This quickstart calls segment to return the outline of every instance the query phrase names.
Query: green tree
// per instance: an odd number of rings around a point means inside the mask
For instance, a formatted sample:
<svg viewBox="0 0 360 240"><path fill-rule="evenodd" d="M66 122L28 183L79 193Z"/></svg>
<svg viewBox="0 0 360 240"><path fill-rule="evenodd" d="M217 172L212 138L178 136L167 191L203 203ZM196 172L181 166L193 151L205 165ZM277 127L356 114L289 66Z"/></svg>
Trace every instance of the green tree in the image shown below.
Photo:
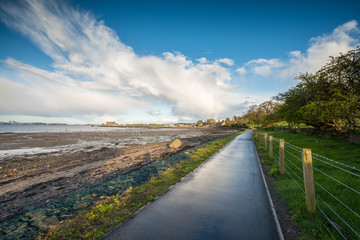
<svg viewBox="0 0 360 240"><path fill-rule="evenodd" d="M314 74L305 73L299 75L298 79L300 84L284 93L280 94L274 99L282 103L271 117L278 120L285 120L293 127L300 123L305 123L305 124L322 130L326 128L331 128L337 130L353 130L360 127L360 47L345 54L341 54L337 58L332 57L331 61Z"/></svg>
<svg viewBox="0 0 360 240"><path fill-rule="evenodd" d="M196 126L203 126L204 124L205 123L201 120L199 120L196 122Z"/></svg>
<svg viewBox="0 0 360 240"><path fill-rule="evenodd" d="M233 123L234 122L229 119L231 118L226 118L225 122L225 126L228 127L232 127Z"/></svg>
<svg viewBox="0 0 360 240"><path fill-rule="evenodd" d="M241 121L243 121L246 119L248 120L246 121L251 121L255 124L261 126L265 123L265 119L269 114L273 114L278 109L279 103L271 100L272 101L267 101L262 103L259 105L255 105L251 106L249 110L247 112L243 117Z"/></svg>
<svg viewBox="0 0 360 240"><path fill-rule="evenodd" d="M206 124L207 125L215 125L216 124L216 120L214 119L207 119Z"/></svg>

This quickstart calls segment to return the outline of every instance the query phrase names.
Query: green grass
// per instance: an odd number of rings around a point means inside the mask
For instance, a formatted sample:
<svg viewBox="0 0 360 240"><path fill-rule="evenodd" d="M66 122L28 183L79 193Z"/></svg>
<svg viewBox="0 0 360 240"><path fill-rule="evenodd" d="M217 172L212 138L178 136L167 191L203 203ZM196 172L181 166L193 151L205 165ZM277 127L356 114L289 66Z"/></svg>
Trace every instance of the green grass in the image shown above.
<svg viewBox="0 0 360 240"><path fill-rule="evenodd" d="M280 194L287 202L292 214L303 232L305 233L302 239L334 239L343 239L336 229L329 224L324 218L318 208L316 214L309 214L306 209L306 205L303 192L304 186L303 180L301 150L292 147L288 143L301 148L310 148L313 154L314 178L316 183L315 187L317 206L334 222L341 227L339 231L348 239L359 239L360 229L360 218L356 215L360 215L360 196L356 191L360 192L360 178L348 172L352 172L360 176L360 172L329 160L330 159L360 169L360 144L351 143L338 140L315 137L308 134L298 134L291 131L285 131L271 132L267 131L266 134L274 136L274 159L270 159L268 152L264 152L264 147L256 139L257 147L262 153L265 163L269 165L269 174L273 175L276 179L276 188ZM285 139L286 174L282 176L279 173L278 160L279 139ZM347 172L330 165L326 164L323 161L345 169L349 171ZM342 185L327 176L330 176L336 179L347 186ZM314 153L329 158L325 159L315 155ZM355 214L349 210L343 204L347 206L355 212ZM334 199L329 193L336 197L338 200ZM336 213L336 214L328 207L330 206ZM338 217L340 216L346 223L345 223ZM353 188L355 191L348 188Z"/></svg>
<svg viewBox="0 0 360 240"><path fill-rule="evenodd" d="M149 202L153 201L158 196L162 195L167 192L170 187L181 180L181 179L192 171L241 133L237 133L214 142L198 150L189 158L179 163L156 176L152 177L150 181L145 184L134 188L130 188L118 196L113 196L95 204L90 208L81 212L74 218L63 222L53 227L47 235L40 235L38 239L98 239L127 219L133 217L138 210Z"/></svg>

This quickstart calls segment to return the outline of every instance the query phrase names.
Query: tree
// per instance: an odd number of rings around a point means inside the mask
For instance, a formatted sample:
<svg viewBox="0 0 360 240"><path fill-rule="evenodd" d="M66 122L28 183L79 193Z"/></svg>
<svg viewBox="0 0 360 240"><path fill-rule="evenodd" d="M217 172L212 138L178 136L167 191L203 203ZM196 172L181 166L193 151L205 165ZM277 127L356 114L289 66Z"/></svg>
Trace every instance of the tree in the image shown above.
<svg viewBox="0 0 360 240"><path fill-rule="evenodd" d="M248 119L246 120L251 121L255 124L261 126L264 122L267 115L272 114L276 111L279 105L279 103L272 100L271 101L267 101L260 104L261 105L256 105L250 106L250 108L247 112L243 117L242 119ZM240 120L243 121L245 120Z"/></svg>
<svg viewBox="0 0 360 240"><path fill-rule="evenodd" d="M216 120L214 119L207 119L206 124L207 125L215 125L216 124Z"/></svg>
<svg viewBox="0 0 360 240"><path fill-rule="evenodd" d="M330 63L327 64L316 73L317 80L314 84L318 91L314 98L311 110L314 110L314 105L319 105L316 110L321 107L323 108L325 112L319 111L324 118L331 124L330 126L338 130L345 129L351 130L360 127L359 121L360 117L360 45L355 49L345 54L341 54L337 58L332 57ZM324 95L320 97L319 93Z"/></svg>
<svg viewBox="0 0 360 240"><path fill-rule="evenodd" d="M203 126L204 124L205 123L201 120L199 120L196 122L196 126Z"/></svg>
<svg viewBox="0 0 360 240"><path fill-rule="evenodd" d="M354 50L350 51L335 58L331 56L331 61L314 74L305 73L298 76L299 84L293 88L284 93L280 94L274 99L282 103L271 117L278 120L284 120L288 122L290 126L295 126L300 123L304 123L309 126L322 130L326 128L330 128L336 130L353 130L360 127L360 46Z"/></svg>
<svg viewBox="0 0 360 240"><path fill-rule="evenodd" d="M307 92L303 84L298 84L296 87L292 88L286 92L279 94L277 97L273 98L283 104L279 105L277 111L273 114L275 119L278 121L285 121L290 125L288 126L292 128L303 122L304 122L300 109L306 104L307 100Z"/></svg>
<svg viewBox="0 0 360 240"><path fill-rule="evenodd" d="M230 120L230 118L226 118L225 122L225 126L228 127L232 127L233 121Z"/></svg>

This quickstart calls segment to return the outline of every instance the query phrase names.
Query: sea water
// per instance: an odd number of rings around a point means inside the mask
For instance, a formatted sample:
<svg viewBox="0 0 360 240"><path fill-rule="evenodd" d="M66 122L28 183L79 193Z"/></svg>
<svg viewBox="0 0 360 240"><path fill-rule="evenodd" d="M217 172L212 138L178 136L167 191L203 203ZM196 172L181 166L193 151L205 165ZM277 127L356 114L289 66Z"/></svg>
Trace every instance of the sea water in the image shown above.
<svg viewBox="0 0 360 240"><path fill-rule="evenodd" d="M55 154L81 150L84 151L90 151L102 148L102 147L113 148L121 148L129 145L135 144L139 145L148 143L152 143L170 141L175 138L182 138L195 137L202 134L198 131L193 132L188 129L175 128L147 128L125 127L105 127L85 125L0 125L0 161L14 156L25 156L30 157L39 153L48 153ZM39 134L44 133L44 138L46 138L47 133L72 133L77 142L72 144L52 146L53 147L38 146L34 147L24 146L23 142L31 140L33 134ZM20 134L21 137L27 140L15 140L5 139L14 134ZM95 134L85 138L81 137L82 133L93 133ZM174 134L169 134L168 131L174 131ZM156 132L156 134L149 134L149 132ZM111 133L120 133L118 134L109 134Z"/></svg>
<svg viewBox="0 0 360 240"><path fill-rule="evenodd" d="M114 129L104 127L85 125L13 125L3 124L5 125L0 125L0 133L23 133L44 132L84 132L103 131L107 131L112 130ZM117 128L120 129L127 129L125 128Z"/></svg>

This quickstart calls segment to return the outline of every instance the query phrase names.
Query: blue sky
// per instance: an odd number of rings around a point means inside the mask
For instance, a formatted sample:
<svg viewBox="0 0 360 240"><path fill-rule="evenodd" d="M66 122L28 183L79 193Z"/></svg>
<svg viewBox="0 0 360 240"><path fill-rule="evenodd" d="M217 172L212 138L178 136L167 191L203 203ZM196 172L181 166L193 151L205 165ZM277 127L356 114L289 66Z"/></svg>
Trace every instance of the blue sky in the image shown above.
<svg viewBox="0 0 360 240"><path fill-rule="evenodd" d="M360 41L359 16L360 1L256 1L97 1L93 0L43 1L24 1L0 0L0 121L32 121L82 123L98 123L111 120L123 123L138 122L193 122L197 120L210 118L221 119L244 113L251 105L263 102L295 85L295 77L301 72L314 72L327 62L329 57L352 50Z"/></svg>

